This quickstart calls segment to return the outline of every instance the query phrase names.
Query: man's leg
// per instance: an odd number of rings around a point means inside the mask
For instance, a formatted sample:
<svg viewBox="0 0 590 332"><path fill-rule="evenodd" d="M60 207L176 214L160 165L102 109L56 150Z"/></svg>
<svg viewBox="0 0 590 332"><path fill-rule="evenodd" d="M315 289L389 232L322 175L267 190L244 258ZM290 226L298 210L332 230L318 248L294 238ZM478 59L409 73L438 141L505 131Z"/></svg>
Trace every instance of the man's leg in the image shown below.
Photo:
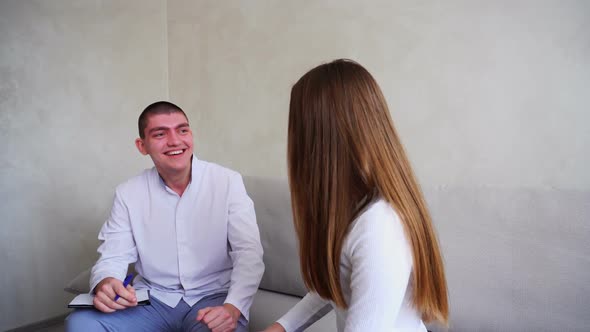
<svg viewBox="0 0 590 332"><path fill-rule="evenodd" d="M207 307L222 306L227 296L227 293L221 293L208 296L202 299L193 306L188 314L185 316L182 327L182 330L186 332L210 332L210 329L204 324L200 322L196 321L197 314L199 310ZM239 318L237 329L234 331L239 332L248 332L247 321L242 317Z"/></svg>
<svg viewBox="0 0 590 332"><path fill-rule="evenodd" d="M87 331L91 332L106 331L110 332L117 331L167 331L174 330L178 324L174 320L174 309L152 297L150 300L151 305L134 307L112 313L103 313L95 309L77 309L68 316L65 321L66 331L70 332Z"/></svg>

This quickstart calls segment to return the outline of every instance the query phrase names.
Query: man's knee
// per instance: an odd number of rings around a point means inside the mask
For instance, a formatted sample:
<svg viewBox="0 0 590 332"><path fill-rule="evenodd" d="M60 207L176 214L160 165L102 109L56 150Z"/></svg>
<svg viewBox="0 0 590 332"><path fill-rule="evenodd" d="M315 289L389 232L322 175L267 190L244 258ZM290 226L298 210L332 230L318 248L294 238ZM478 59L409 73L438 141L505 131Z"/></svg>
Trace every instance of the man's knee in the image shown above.
<svg viewBox="0 0 590 332"><path fill-rule="evenodd" d="M235 332L248 332L248 325L246 325L238 324L237 328L236 328Z"/></svg>
<svg viewBox="0 0 590 332"><path fill-rule="evenodd" d="M183 327L183 331L192 332L211 332L211 330L204 324L196 321L189 325L185 324ZM248 327L241 322L239 322L234 332L248 332Z"/></svg>
<svg viewBox="0 0 590 332"><path fill-rule="evenodd" d="M66 319L65 322L66 332L89 331L107 331L99 321L99 314L95 310L87 309L81 309L73 311Z"/></svg>

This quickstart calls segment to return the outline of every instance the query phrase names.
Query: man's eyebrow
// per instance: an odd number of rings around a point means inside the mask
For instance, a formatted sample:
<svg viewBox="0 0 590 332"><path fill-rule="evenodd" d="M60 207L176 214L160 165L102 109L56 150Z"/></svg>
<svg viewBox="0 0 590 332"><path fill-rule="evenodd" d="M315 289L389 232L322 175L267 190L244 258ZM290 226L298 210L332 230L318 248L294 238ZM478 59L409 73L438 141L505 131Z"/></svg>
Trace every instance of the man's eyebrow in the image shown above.
<svg viewBox="0 0 590 332"><path fill-rule="evenodd" d="M156 127L152 128L147 132L150 133L157 131L166 130L170 129L169 127L161 126L160 127ZM183 128L185 127L189 127L189 124L185 122L186 123L182 123L175 127L175 129Z"/></svg>
<svg viewBox="0 0 590 332"><path fill-rule="evenodd" d="M162 127L156 127L152 128L147 132L150 133L157 131L166 130L169 128L167 127L165 127L161 126Z"/></svg>

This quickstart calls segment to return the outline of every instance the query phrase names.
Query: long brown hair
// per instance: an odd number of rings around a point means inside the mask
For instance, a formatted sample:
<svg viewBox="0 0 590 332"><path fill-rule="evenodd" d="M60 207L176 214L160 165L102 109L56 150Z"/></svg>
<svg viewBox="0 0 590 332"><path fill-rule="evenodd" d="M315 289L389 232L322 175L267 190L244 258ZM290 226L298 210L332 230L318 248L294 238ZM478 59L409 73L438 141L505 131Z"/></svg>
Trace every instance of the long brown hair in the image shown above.
<svg viewBox="0 0 590 332"><path fill-rule="evenodd" d="M295 229L299 240L300 263L304 282L308 288L343 308L347 307L341 288L339 272L341 250L350 225L366 204L378 196L389 202L399 215L413 255L412 285L413 289L413 303L425 322L435 320L447 325L448 317L448 304L445 274L438 243L424 199L392 122L385 99L377 83L365 68L351 60L336 60L316 67L301 77L291 90L288 131L288 169Z"/></svg>

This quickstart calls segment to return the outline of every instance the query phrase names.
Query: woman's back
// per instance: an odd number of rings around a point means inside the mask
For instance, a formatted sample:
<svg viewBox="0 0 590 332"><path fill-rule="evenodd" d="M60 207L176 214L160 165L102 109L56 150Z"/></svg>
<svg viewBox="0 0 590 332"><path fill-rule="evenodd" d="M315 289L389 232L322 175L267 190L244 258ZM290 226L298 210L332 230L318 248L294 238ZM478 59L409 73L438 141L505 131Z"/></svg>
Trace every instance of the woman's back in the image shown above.
<svg viewBox="0 0 590 332"><path fill-rule="evenodd" d="M337 307L333 302L324 300L314 293L310 293L297 305L278 321L288 331L301 331L329 312L328 306L336 310L338 331L427 331L419 314L411 305L412 289L410 281L412 268L412 257L409 245L404 234L403 227L395 210L384 199L377 199L371 203L366 208L351 225L349 233L343 245L341 256L340 273L342 291L345 299L349 305L346 309Z"/></svg>
<svg viewBox="0 0 590 332"><path fill-rule="evenodd" d="M345 299L349 306L347 310L337 309L339 327L339 331L391 331L401 329L408 331L425 331L420 315L411 305L412 289L410 280L412 268L412 257L411 250L404 233L403 226L395 210L384 199L378 199L371 203L368 207L353 223L342 250L340 275L342 288ZM375 317L392 318L376 321L369 321L367 317Z"/></svg>

